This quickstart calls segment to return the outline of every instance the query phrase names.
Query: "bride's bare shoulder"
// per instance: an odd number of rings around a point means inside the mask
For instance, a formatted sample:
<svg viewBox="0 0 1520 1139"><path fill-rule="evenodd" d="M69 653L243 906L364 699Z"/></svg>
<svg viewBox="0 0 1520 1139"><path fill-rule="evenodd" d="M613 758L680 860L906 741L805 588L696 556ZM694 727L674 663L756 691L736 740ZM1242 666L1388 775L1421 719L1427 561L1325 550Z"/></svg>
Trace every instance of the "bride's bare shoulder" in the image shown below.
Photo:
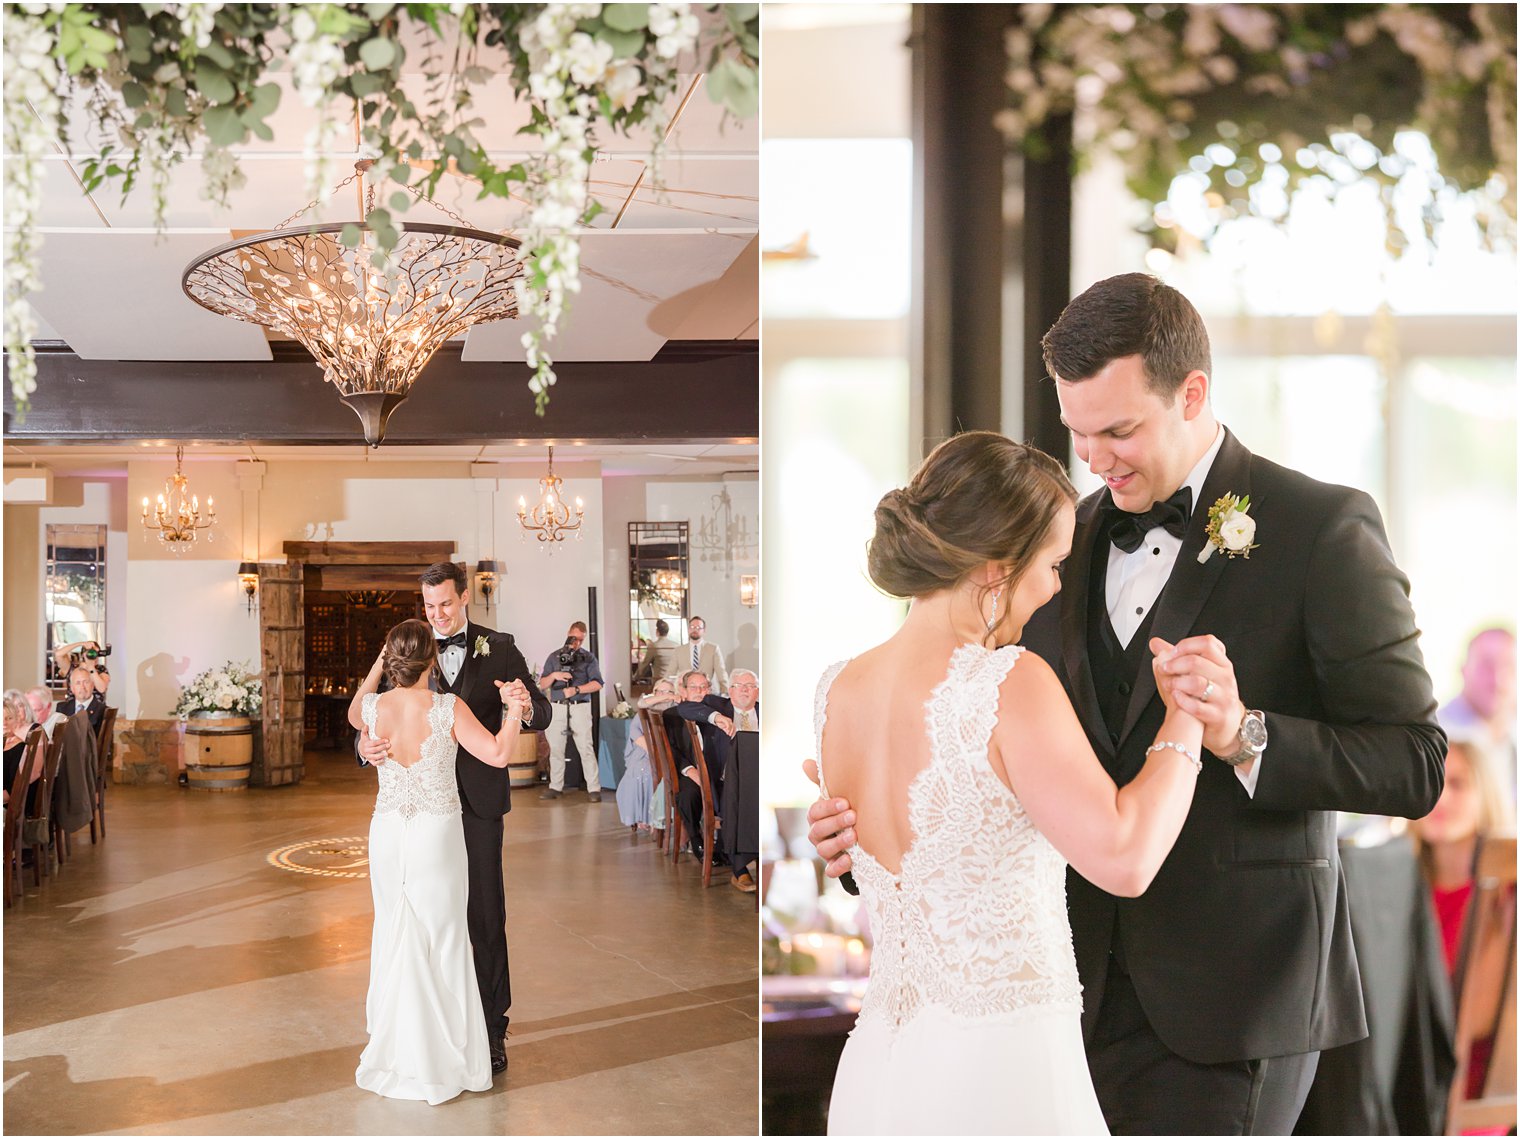
<svg viewBox="0 0 1520 1139"><path fill-rule="evenodd" d="M1003 708L1026 715L1064 710L1069 710L1069 701L1059 678L1049 664L1035 653L1026 650L1020 654L1016 666L1008 671L1000 687L1000 701Z"/></svg>

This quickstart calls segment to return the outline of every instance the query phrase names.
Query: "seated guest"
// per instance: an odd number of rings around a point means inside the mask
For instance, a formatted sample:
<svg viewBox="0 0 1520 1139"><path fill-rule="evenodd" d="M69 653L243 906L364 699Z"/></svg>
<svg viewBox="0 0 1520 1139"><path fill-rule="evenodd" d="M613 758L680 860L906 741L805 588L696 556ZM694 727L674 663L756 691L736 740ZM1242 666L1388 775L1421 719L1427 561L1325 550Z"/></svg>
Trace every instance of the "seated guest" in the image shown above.
<svg viewBox="0 0 1520 1139"><path fill-rule="evenodd" d="M1422 867L1429 881L1440 927L1448 974L1455 975L1474 883L1474 869L1480 844L1485 837L1500 830L1505 811L1502 794L1477 744L1455 738L1450 742L1445 765L1445 781L1441 795L1431 812L1411 825ZM1481 1089L1493 1043L1492 1038L1473 1043L1467 1096L1472 1099Z"/></svg>
<svg viewBox="0 0 1520 1139"><path fill-rule="evenodd" d="M723 848L732 868L735 887L745 892L755 892L756 882L748 867L758 859L758 799L750 803L748 795L741 794L741 781L735 767L735 750L725 742L740 731L759 732L758 677L748 669L737 669L730 675L729 697L708 694L700 701L688 701L677 706L678 713L684 718L724 733L719 749L725 760L720 793L715 790L715 799L720 805L720 815L724 819Z"/></svg>
<svg viewBox="0 0 1520 1139"><path fill-rule="evenodd" d="M629 724L629 735L624 755L625 771L617 786L616 799L622 824L649 831L651 824L651 811L654 788L653 765L651 756L653 744L644 737L642 722L636 717ZM638 700L639 708L659 712L675 703L676 685L672 678L666 677L657 681L652 692Z"/></svg>
<svg viewBox="0 0 1520 1139"><path fill-rule="evenodd" d="M672 675L676 670L681 648L669 638L670 626L664 619L658 619L655 627L656 639L648 643L643 655L633 674L635 681L646 678L658 680Z"/></svg>
<svg viewBox="0 0 1520 1139"><path fill-rule="evenodd" d="M706 713L700 702L710 694L711 684L707 676L697 670L689 670L681 674L677 695L680 702L662 712L665 728L680 779L677 794L676 808L690 836L692 854L702 857L702 833L703 801L690 740L680 708L683 703L694 703ZM727 752L727 736L703 719L698 721L707 773L715 805L719 801L721 776Z"/></svg>
<svg viewBox="0 0 1520 1139"><path fill-rule="evenodd" d="M68 681L71 697L57 705L57 711L67 718L72 716L81 709L88 709L90 726L98 732L106 705L104 695L95 685L95 673L83 667L78 667L70 671Z"/></svg>
<svg viewBox="0 0 1520 1139"><path fill-rule="evenodd" d="M7 802L25 752L26 739L33 725L31 709L20 690L11 689L4 692L3 699L3 801ZM34 784L41 776L41 764L36 764L33 769L28 790L27 810L32 810L35 791Z"/></svg>
<svg viewBox="0 0 1520 1139"><path fill-rule="evenodd" d="M25 698L32 711L35 722L42 727L49 740L53 737L54 728L67 720L66 716L57 711L51 689L45 686L39 685L27 690Z"/></svg>
<svg viewBox="0 0 1520 1139"><path fill-rule="evenodd" d="M1507 808L1507 818L1512 824L1516 803L1517 747L1515 733L1516 690L1516 639L1508 629L1496 627L1483 630L1470 639L1462 669L1462 689L1458 695L1439 709L1438 720L1450 738L1468 741L1476 755L1486 762Z"/></svg>

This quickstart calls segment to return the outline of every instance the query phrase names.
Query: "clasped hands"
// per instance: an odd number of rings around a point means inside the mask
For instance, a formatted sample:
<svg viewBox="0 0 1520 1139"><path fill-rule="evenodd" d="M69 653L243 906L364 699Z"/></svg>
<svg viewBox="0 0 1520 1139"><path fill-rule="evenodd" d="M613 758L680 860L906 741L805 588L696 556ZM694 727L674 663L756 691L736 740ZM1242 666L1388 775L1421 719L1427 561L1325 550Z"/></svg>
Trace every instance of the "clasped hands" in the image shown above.
<svg viewBox="0 0 1520 1139"><path fill-rule="evenodd" d="M530 714L531 700L525 685L519 678L508 682L497 680L493 682L499 690L505 716L521 720ZM359 739L359 755L364 762L376 766L390 760L390 740L386 738L373 738L367 731L361 733Z"/></svg>
<svg viewBox="0 0 1520 1139"><path fill-rule="evenodd" d="M1223 643L1211 634L1189 637L1173 645L1158 637L1151 637L1152 669L1162 702L1198 719L1204 727L1203 746L1216 755L1231 755L1239 749L1238 736L1245 709L1239 694L1233 663L1229 660ZM826 863L826 874L837 879L852 868L848 850L855 842L856 813L843 798L819 799L808 809L809 839ZM816 785L819 781L816 762L809 758L803 762L803 770Z"/></svg>

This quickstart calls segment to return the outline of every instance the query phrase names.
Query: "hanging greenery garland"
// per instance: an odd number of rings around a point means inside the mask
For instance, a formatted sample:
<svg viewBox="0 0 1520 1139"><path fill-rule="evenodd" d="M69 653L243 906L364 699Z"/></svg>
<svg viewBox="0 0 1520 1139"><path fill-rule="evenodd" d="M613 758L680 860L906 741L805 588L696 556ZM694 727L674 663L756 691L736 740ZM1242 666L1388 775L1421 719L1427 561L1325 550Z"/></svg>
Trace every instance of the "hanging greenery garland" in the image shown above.
<svg viewBox="0 0 1520 1139"><path fill-rule="evenodd" d="M709 96L738 118L753 117L758 107L758 4L211 4L8 4L4 6L6 251L4 347L18 410L35 387L35 318L25 298L40 288L38 224L43 155L58 141L72 154L61 107L73 88L87 93L92 154L80 172L87 193L112 184L125 196L147 182L156 228L166 230L169 178L174 166L193 153L200 155L204 196L222 206L245 181L235 149L253 137L269 141L282 90L270 73L289 70L297 97L320 113L305 142L308 189L314 199L326 190L325 157L357 114L362 147L381 183L392 185L363 220L375 235L380 268L397 242L416 188L431 196L447 171L479 182L481 197L519 197L529 205L520 236L528 273L519 286L520 312L538 322L524 337L537 413L543 414L555 376L546 345L554 336L569 296L580 290L577 228L599 212L586 190L601 135L647 129L652 135L651 175L656 190L678 61L701 54ZM477 60L482 46L506 50L518 96L527 101L542 152L510 166L497 166L473 132L482 125L474 94L492 75ZM424 78L415 99L402 85L403 71ZM403 41L422 44L420 59L410 59ZM350 248L360 241L357 225L342 236Z"/></svg>
<svg viewBox="0 0 1520 1139"><path fill-rule="evenodd" d="M1512 237L1516 211L1516 9L1514 5L1368 4L1025 4L1006 39L1010 101L998 124L1018 149L1037 161L1050 152L1041 130L1052 116L1081 110L1075 146L1080 159L1105 150L1122 160L1130 190L1151 209L1142 228L1157 247L1174 249L1177 231L1166 200L1175 177L1188 172L1202 181L1215 223L1240 216L1284 218L1294 190L1313 179L1330 191L1367 179L1379 183L1387 212L1390 250L1398 254L1408 239L1394 221L1393 189L1420 164L1395 135L1411 128L1426 134L1440 170L1425 183L1424 226L1430 232L1440 216L1436 197L1447 185L1475 195L1479 222L1490 235Z"/></svg>

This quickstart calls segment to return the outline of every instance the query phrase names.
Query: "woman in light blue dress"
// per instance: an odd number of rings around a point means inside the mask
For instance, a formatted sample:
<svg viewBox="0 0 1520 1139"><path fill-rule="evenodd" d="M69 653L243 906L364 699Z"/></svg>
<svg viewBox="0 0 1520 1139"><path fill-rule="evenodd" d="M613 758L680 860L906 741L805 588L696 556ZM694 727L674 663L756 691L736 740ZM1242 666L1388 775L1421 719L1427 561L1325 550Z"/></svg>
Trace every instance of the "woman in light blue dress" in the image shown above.
<svg viewBox="0 0 1520 1139"><path fill-rule="evenodd" d="M648 831L654 820L653 810L656 787L649 741L644 739L642 722L635 718L630 724L624 759L625 772L617 787L616 796L621 821L624 825ZM639 700L639 707L657 714L675 703L676 690L674 678L665 677L657 682L652 692Z"/></svg>

